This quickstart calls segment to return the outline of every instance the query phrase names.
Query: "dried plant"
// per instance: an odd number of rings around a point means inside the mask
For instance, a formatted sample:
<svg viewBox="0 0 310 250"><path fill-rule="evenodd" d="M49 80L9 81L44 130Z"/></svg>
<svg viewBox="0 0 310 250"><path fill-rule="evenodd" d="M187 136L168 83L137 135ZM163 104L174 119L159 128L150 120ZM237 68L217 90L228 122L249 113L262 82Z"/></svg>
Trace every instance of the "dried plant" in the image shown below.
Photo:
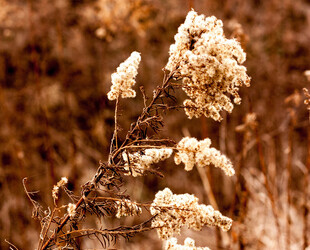
<svg viewBox="0 0 310 250"><path fill-rule="evenodd" d="M136 93L134 89L136 75L141 58L139 52L133 52L129 58L122 63L112 75L112 85L108 96L108 100L115 100L115 127L111 142L109 156L106 162L101 163L92 179L82 186L81 195L76 196L66 188L67 178L63 177L53 188L52 195L54 202L54 208L45 211L39 203L34 200L32 193L27 190L25 180L24 186L28 196L34 206L33 216L41 221L41 231L38 249L58 248L79 248L80 238L95 236L104 248L121 237L128 239L142 232L156 229L160 238L169 240L166 249L181 249L171 237L179 233L183 226L197 230L201 230L203 226L217 226L226 232L231 228L232 220L210 206L203 205L198 203L198 198L189 194L176 195L168 188L158 192L152 203L133 201L123 188L124 178L130 178L152 174L162 178L163 174L154 165L167 159L174 153L174 159L176 164L184 163L187 171L193 170L194 165L201 167L206 167L210 165L220 168L230 177L235 173L231 161L224 155L214 148L210 147L212 141L208 138L199 141L195 138L185 137L178 143L168 138L162 138L159 132L163 125L163 116L173 110L183 109L189 118L204 116L209 117L217 121L222 120L220 112L224 110L231 112L233 108L233 103L239 104L241 100L238 93L239 87L243 85L249 86L249 78L246 73L246 68L241 65L245 60L245 55L238 41L225 38L223 33L222 22L214 17L206 17L198 14L193 10L188 13L184 23L179 28L174 44L170 48L170 56L167 64L164 69L164 77L161 86L157 86L149 98L141 88L145 106L136 121L132 123L126 135L122 136L119 121L119 108L122 98L135 97ZM118 218L126 216L139 216L144 210L149 211L149 219L139 224L132 226L120 226L113 228L104 228L103 224L98 228L84 228L82 223L93 214L102 220L109 217ZM184 90L188 98L181 105L173 94L178 89ZM65 205L58 204L58 197L62 189L72 202ZM208 249L206 248L196 248L193 240L186 239L184 249ZM231 96L235 99L232 103Z"/></svg>
<svg viewBox="0 0 310 250"><path fill-rule="evenodd" d="M185 250L189 249L194 250L209 250L209 248L207 247L196 247L195 245L195 241L189 237L185 239L184 244L184 245L177 244L177 239L173 237L166 242L165 249L168 250Z"/></svg>
<svg viewBox="0 0 310 250"><path fill-rule="evenodd" d="M310 110L310 94L308 89L307 88L303 88L303 91L306 98L304 101L304 103L307 107L308 110Z"/></svg>

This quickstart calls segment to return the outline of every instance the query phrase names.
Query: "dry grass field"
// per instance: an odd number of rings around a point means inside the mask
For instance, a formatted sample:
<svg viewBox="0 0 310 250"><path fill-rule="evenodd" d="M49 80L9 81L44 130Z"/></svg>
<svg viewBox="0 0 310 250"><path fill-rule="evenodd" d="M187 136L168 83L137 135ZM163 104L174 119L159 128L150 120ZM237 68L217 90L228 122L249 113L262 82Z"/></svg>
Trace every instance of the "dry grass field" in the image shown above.
<svg viewBox="0 0 310 250"><path fill-rule="evenodd" d="M180 235L174 235L181 245L187 237L194 239L196 246L214 249L310 249L310 189L310 94L310 23L310 2L306 0L248 0L53 0L0 0L0 249L164 249L165 240L158 238L165 228L159 218L166 214L169 222L184 212L180 220L186 225L187 208L206 209L210 221L199 231L182 227ZM219 56L219 46L209 56L223 58L227 57L240 72L234 81L241 85L238 92L242 101L229 114L234 98L234 86L228 75L221 75L224 88L220 83L211 91L215 78L210 77L208 92L212 101L216 102L216 91L222 91L220 104L214 104L222 120L208 107L205 115L188 119L189 114L199 114L199 105L185 114L183 101L192 93L199 96L193 86L187 88L183 85L195 80L186 74L205 74L208 67L196 71L187 64L193 57L188 56L183 65L175 68L169 56L170 45L175 43L175 35L192 7L199 14L222 20L225 37L239 43L227 42L231 55ZM121 94L129 96L134 92L116 89L123 76L129 81L135 78L135 98L120 98ZM191 166L189 152L196 157L205 146L209 153L211 166L195 159L195 167ZM210 205L221 212L223 218L204 206L195 205L193 196L173 196L164 188L169 188L174 195L189 194L199 198L198 204ZM139 169L140 156L149 159L149 163ZM173 197L175 204L163 202L165 195ZM193 35L189 50L194 51L197 44ZM189 137L198 139L182 144L177 142ZM251 78L250 87L245 87L247 74ZM243 64L241 47L247 55ZM225 231L230 223L229 217L233 220L230 230ZM112 81L116 88L110 95ZM231 173L230 162L233 166L235 174ZM62 177L69 179L58 184ZM193 170L184 170L184 164ZM128 65L122 63L129 57ZM201 162L207 167L197 167ZM186 249L181 247L169 248L165 249ZM211 138L211 146L205 138ZM168 212L176 210L173 216Z"/></svg>

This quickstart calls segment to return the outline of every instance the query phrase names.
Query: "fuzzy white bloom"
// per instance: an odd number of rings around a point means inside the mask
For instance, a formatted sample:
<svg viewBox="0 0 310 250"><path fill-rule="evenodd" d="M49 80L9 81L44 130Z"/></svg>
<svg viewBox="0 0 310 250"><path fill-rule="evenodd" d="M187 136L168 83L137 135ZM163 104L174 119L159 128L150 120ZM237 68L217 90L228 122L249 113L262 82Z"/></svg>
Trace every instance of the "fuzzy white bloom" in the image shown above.
<svg viewBox="0 0 310 250"><path fill-rule="evenodd" d="M247 76L245 67L240 65L245 61L246 56L237 40L224 38L223 29L223 25L222 21L213 16L207 18L203 15L199 15L193 10L188 13L184 23L179 27L178 32L175 36L175 43L171 45L169 53L170 55L169 60L165 68L174 73L175 78L183 79L182 87L190 99L186 99L183 104L186 113L189 118L198 117L204 115L218 121L222 119L220 115L220 111L225 110L231 112L233 108L233 104L227 94L234 96L234 103L239 104L241 100L238 94L239 87L243 85L249 86L250 78Z"/></svg>
<svg viewBox="0 0 310 250"><path fill-rule="evenodd" d="M68 181L67 177L62 177L61 179L57 184L57 186L63 186L68 183Z"/></svg>
<svg viewBox="0 0 310 250"><path fill-rule="evenodd" d="M137 205L131 201L127 199L120 201L116 201L116 206L117 210L116 217L119 218L123 216L130 216L139 215L142 213L142 209Z"/></svg>
<svg viewBox="0 0 310 250"><path fill-rule="evenodd" d="M134 177L139 176L141 176L145 170L149 168L152 164L157 163L166 159L170 157L173 151L172 149L168 148L159 148L161 149L154 148L150 148L152 149L147 149L142 152L136 152L132 154L131 153L123 152L122 157L123 155L123 160L125 161L125 165L124 165L126 170L129 170L129 176L130 174Z"/></svg>
<svg viewBox="0 0 310 250"><path fill-rule="evenodd" d="M76 205L71 203L69 203L68 206L67 211L70 218L74 217L76 213Z"/></svg>
<svg viewBox="0 0 310 250"><path fill-rule="evenodd" d="M198 198L193 195L186 194L178 195L173 194L169 188L165 188L164 190L157 193L150 209L151 214L156 216L152 222L152 227L157 228L158 236L163 239L167 239L175 234L180 234L181 227L185 226L192 229L200 231L204 225L211 226L218 226L225 231L229 230L232 224L232 220L230 218L223 216L220 212L213 209L211 205L207 206L203 204L199 205L198 202Z"/></svg>
<svg viewBox="0 0 310 250"><path fill-rule="evenodd" d="M184 245L178 244L177 243L177 239L174 237L170 238L166 241L165 248L163 249L168 250L210 250L210 248L206 247L196 247L195 245L195 241L192 239L188 237L184 240Z"/></svg>
<svg viewBox="0 0 310 250"><path fill-rule="evenodd" d="M57 200L58 198L59 188L62 186L66 185L68 182L68 181L67 177L62 177L60 181L55 185L54 186L52 190L52 196L54 200Z"/></svg>
<svg viewBox="0 0 310 250"><path fill-rule="evenodd" d="M141 58L140 53L136 52L132 52L129 58L127 59L122 63L121 63L117 69L117 72L111 75L112 83L111 89L107 95L109 100L115 100L121 96L123 98L132 98L136 96L136 92L131 88L135 85L135 78L138 72L137 71Z"/></svg>
<svg viewBox="0 0 310 250"><path fill-rule="evenodd" d="M195 164L199 167L204 167L212 164L216 167L220 168L224 171L226 175L231 176L235 174L235 171L231 162L226 156L220 153L217 149L210 147L211 141L209 138L199 141L195 138L185 137L177 144L177 148L178 152L175 155L174 160L177 165L183 162L185 165L185 170L189 171L192 170Z"/></svg>

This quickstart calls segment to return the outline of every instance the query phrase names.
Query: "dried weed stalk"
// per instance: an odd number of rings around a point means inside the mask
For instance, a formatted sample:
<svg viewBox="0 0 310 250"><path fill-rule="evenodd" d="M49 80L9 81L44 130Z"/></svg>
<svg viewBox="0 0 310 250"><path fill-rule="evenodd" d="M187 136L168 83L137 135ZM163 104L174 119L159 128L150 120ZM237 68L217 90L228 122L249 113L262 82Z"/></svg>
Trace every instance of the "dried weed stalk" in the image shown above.
<svg viewBox="0 0 310 250"><path fill-rule="evenodd" d="M192 10L188 14L184 23L180 26L175 38L175 43L170 47L169 60L164 70L164 77L161 86L156 87L151 98L148 98L143 90L144 106L142 112L136 121L132 124L124 139L119 134L118 111L121 98L132 98L136 96L134 88L138 68L141 58L140 53L134 51L129 58L120 65L112 76L112 86L107 98L116 101L115 110L115 127L108 160L101 163L93 178L82 186L81 195L76 196L66 188L67 179L63 178L53 187L52 196L54 200L54 208L44 211L40 204L34 200L31 193L27 191L25 181L24 185L26 193L34 206L33 216L41 222L41 231L38 249L63 248L79 248L80 238L93 236L99 240L104 248L121 237L128 239L141 232L156 229L160 238L169 239L165 249L182 249L172 237L180 232L181 228L185 226L197 230L201 230L203 226L217 226L226 232L231 228L232 220L210 206L199 204L198 199L193 195L188 194L176 195L168 188L158 192L152 203L138 203L132 200L122 188L125 176L133 177L145 175L149 173L159 176L163 176L153 165L168 158L174 153L174 159L176 164L184 163L186 171L191 171L195 165L200 168L210 165L220 168L229 176L233 176L235 172L229 159L214 148L210 147L211 142L209 138L199 141L195 138L185 137L178 143L168 138L161 138L158 133L163 125L163 114L170 110L183 109L189 118L204 116L220 121L221 117L220 112L224 110L231 112L233 108L233 102L238 105L241 99L238 94L239 87L243 85L249 86L249 78L246 73L246 68L241 65L245 60L245 55L239 43L235 40L225 38L223 33L222 22L214 17L206 17L198 14ZM84 220L91 215L95 215L100 219L108 217L139 216L144 208L150 212L149 220L134 226L120 226L116 228L92 228L86 229L82 227ZM172 93L178 89L182 89L188 97L180 106ZM72 202L66 205L58 205L58 195L62 189ZM192 239L186 239L184 249L198 249Z"/></svg>

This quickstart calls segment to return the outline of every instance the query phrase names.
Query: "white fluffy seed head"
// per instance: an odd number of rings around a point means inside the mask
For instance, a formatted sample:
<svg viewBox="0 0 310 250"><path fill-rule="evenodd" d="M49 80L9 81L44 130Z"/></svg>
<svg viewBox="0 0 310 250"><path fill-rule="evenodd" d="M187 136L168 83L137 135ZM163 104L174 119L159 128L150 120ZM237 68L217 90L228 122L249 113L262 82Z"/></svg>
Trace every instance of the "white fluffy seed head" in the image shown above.
<svg viewBox="0 0 310 250"><path fill-rule="evenodd" d="M67 177L62 177L60 181L57 181L59 182L55 185L54 186L52 190L52 196L55 202L56 199L57 200L58 200L58 196L60 187L61 187L67 184L68 182L68 181Z"/></svg>
<svg viewBox="0 0 310 250"><path fill-rule="evenodd" d="M158 236L163 239L167 239L171 237L175 234L180 234L181 227L185 226L189 228L193 228L195 230L201 230L203 226L217 226L224 230L229 230L232 224L232 220L230 218L223 216L220 212L213 209L212 206L207 206L202 204L198 204L198 198L193 195L187 194L177 195L173 194L169 188L165 188L165 189L157 193L150 209L151 214L156 216L152 222L152 227L157 228Z"/></svg>
<svg viewBox="0 0 310 250"><path fill-rule="evenodd" d="M119 97L126 98L133 98L136 96L136 92L131 88L135 85L135 78L138 72L137 72L139 64L141 60L141 58L140 53L139 53L135 51L131 53L130 57L120 64L116 71L116 72L111 75L112 84L111 89L108 93L108 99L111 100L115 100L119 98Z"/></svg>
<svg viewBox="0 0 310 250"><path fill-rule="evenodd" d="M165 68L171 72L175 72L175 76L182 79L183 83L182 87L189 98L185 100L183 104L186 115L191 119L194 117L198 118L203 115L218 121L222 119L220 113L223 109L230 113L233 108L233 104L230 99L229 95L233 95L235 104L239 104L241 100L238 94L239 87L243 85L249 86L250 78L247 76L245 67L240 65L245 61L246 55L237 41L233 39L226 39L223 33L223 22L213 16L207 18L203 15L199 15L193 10L188 13L184 23L179 27L178 32L175 36L175 43L170 46L170 56L167 64Z"/></svg>
<svg viewBox="0 0 310 250"><path fill-rule="evenodd" d="M205 167L211 164L223 170L227 176L231 176L235 174L235 171L231 162L226 156L222 154L216 149L211 147L211 141L209 138L199 141L195 138L189 137L185 137L176 145L177 152L174 157L174 161L178 166L182 161L185 165L185 170L189 171L192 170L195 164L199 167Z"/></svg>
<svg viewBox="0 0 310 250"><path fill-rule="evenodd" d="M172 149L168 148L149 148L151 149L146 149L140 152L131 153L125 152L123 152L122 156L125 163L124 164L124 168L128 171L127 175L131 175L134 177L141 176L151 165L159 162L165 160L170 157L173 151Z"/></svg>
<svg viewBox="0 0 310 250"><path fill-rule="evenodd" d="M188 237L184 240L184 245L178 244L177 243L177 239L174 237L172 237L168 239L165 244L165 250L211 250L207 247L196 247L195 245L195 241L192 239Z"/></svg>
<svg viewBox="0 0 310 250"><path fill-rule="evenodd" d="M76 213L76 205L75 204L69 203L67 209L68 214L70 218L74 217Z"/></svg>

